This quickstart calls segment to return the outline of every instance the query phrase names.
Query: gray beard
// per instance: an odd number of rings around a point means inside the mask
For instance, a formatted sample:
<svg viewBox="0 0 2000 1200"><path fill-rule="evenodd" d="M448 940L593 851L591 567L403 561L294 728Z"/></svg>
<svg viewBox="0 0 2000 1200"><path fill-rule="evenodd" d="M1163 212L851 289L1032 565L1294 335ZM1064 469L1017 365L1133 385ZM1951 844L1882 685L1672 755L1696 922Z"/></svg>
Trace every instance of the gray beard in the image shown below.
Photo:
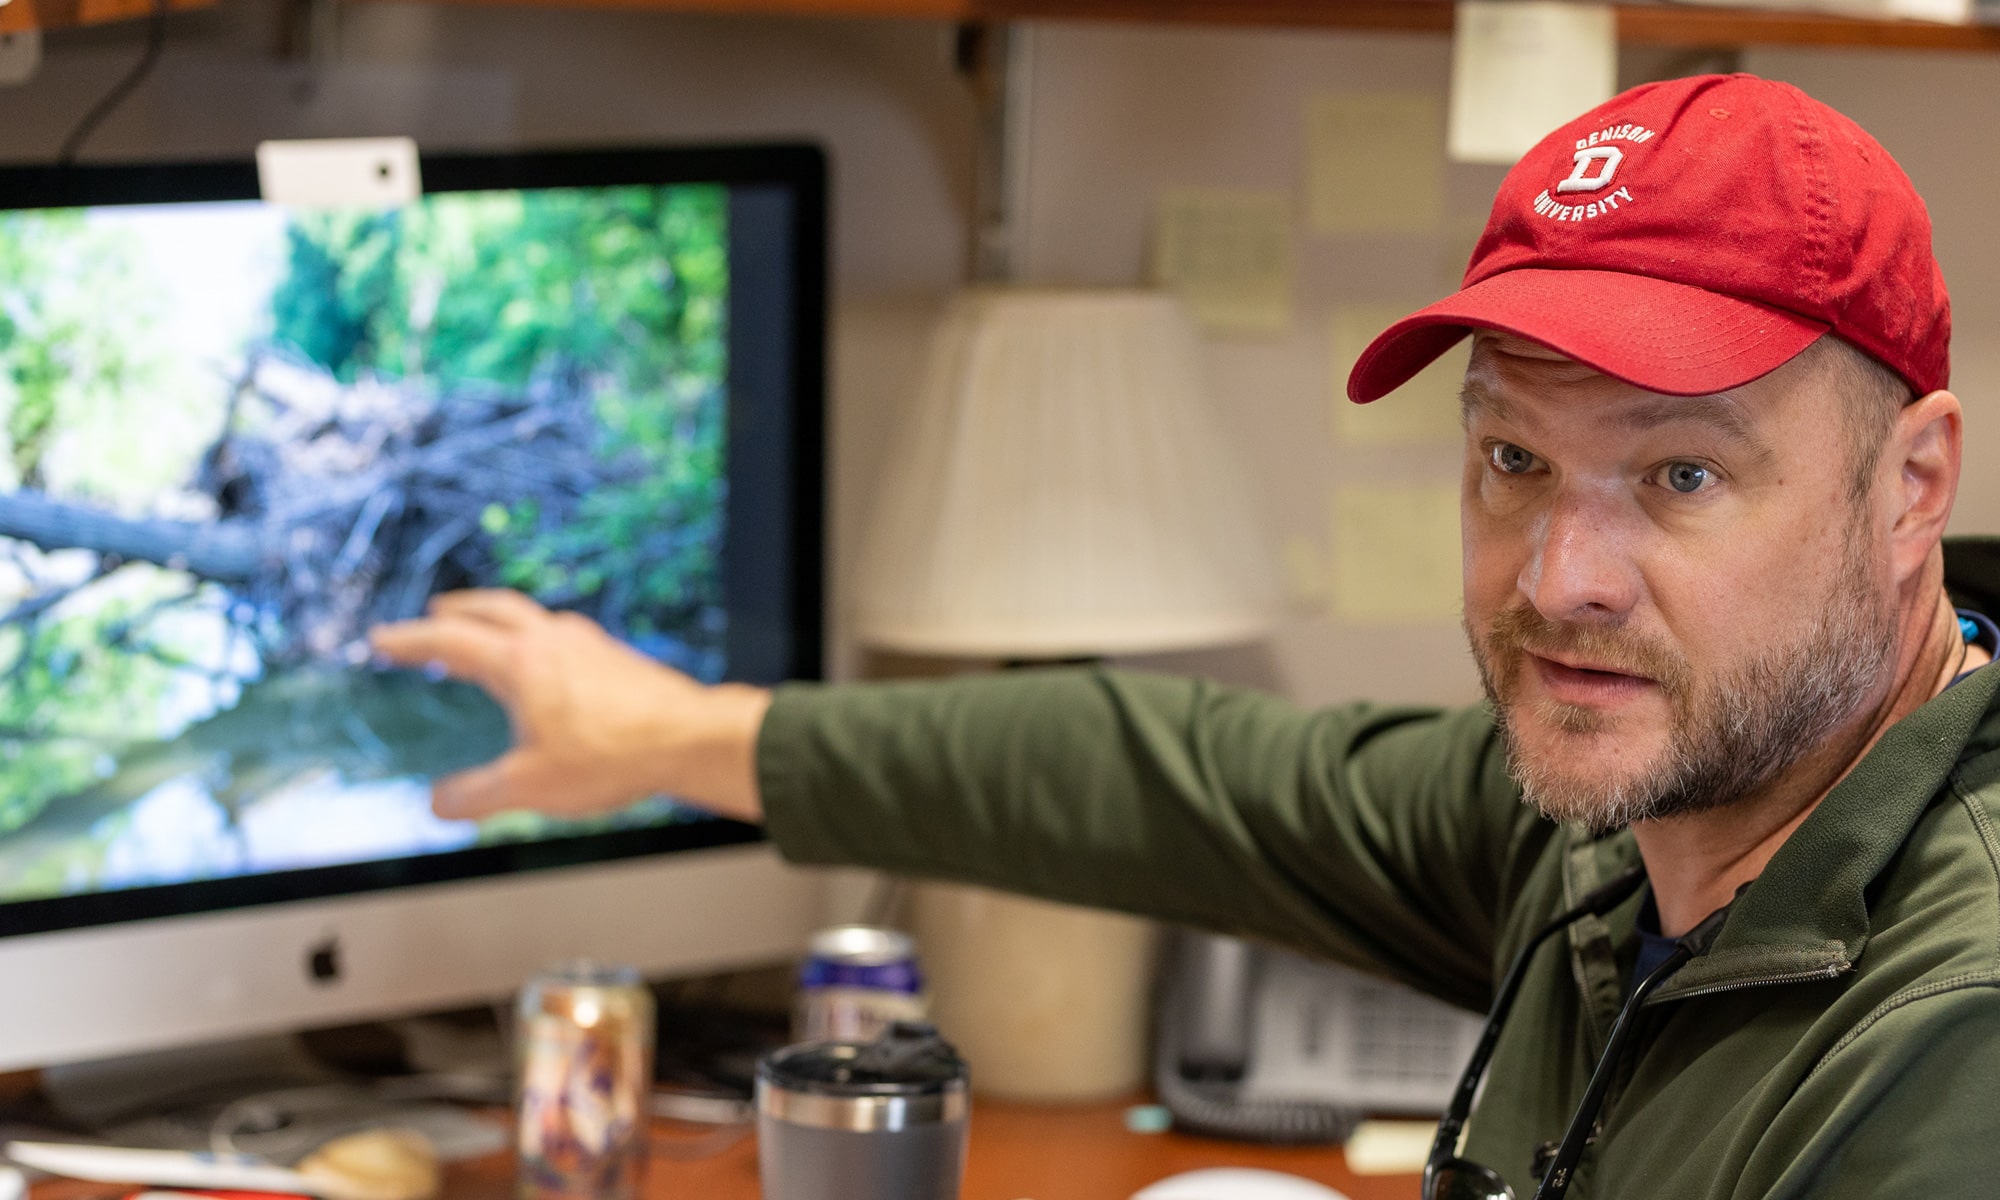
<svg viewBox="0 0 2000 1200"><path fill-rule="evenodd" d="M1663 760L1644 776L1610 781L1577 779L1560 771L1558 763L1525 754L1512 728L1515 704L1507 700L1522 667L1522 646L1496 647L1471 638L1483 685L1507 750L1509 771L1523 789L1524 799L1552 821L1578 823L1595 835L1643 822L1723 808L1761 789L1824 743L1860 711L1881 678L1893 650L1890 608L1870 589L1865 571L1842 571L1843 586L1810 621L1800 622L1804 634L1728 671L1710 683L1697 685L1668 669L1657 674L1669 699L1672 723ZM1602 725L1597 713L1571 706L1544 705L1543 722L1582 734ZM1525 620L1554 631L1560 628L1533 616Z"/></svg>

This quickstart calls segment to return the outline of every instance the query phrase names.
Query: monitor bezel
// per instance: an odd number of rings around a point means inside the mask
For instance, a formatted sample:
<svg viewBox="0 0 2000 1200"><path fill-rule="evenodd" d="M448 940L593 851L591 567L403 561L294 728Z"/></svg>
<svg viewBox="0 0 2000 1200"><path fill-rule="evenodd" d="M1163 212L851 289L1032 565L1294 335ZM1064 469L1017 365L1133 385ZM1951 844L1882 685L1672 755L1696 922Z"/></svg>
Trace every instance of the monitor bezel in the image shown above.
<svg viewBox="0 0 2000 1200"><path fill-rule="evenodd" d="M824 482L827 280L827 165L822 149L806 142L765 144L589 147L494 153L422 153L420 163L424 194L485 190L706 183L784 188L792 200L789 426L789 610L792 620L786 677L817 680L822 672L824 637ZM614 832L94 893L0 902L0 939L453 883L762 841L759 827L719 818ZM260 200L257 165L250 159L0 166L0 210Z"/></svg>

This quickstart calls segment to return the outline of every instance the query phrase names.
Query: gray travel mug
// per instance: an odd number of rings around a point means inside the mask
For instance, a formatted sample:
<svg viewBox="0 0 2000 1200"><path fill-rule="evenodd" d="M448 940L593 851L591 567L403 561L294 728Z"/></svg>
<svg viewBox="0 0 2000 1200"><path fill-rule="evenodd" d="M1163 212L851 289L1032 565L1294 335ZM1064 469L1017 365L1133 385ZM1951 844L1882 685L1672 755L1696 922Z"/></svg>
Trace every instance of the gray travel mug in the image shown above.
<svg viewBox="0 0 2000 1200"><path fill-rule="evenodd" d="M960 1192L969 1112L967 1067L956 1051L924 1023L897 1022L872 1043L816 1042L789 1047L766 1056L758 1065L756 1087L761 1185L764 1200L956 1200Z"/></svg>

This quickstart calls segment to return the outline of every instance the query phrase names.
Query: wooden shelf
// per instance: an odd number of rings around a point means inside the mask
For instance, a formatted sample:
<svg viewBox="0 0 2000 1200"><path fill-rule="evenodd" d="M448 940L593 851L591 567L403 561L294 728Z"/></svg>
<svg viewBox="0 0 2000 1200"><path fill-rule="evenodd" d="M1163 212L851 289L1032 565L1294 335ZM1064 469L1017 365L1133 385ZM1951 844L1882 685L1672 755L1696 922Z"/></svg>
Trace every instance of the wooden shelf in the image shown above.
<svg viewBox="0 0 2000 1200"><path fill-rule="evenodd" d="M0 0L0 36L32 29L56 29L142 19L153 14L153 0ZM219 0L169 0L169 10L180 11L213 7Z"/></svg>
<svg viewBox="0 0 2000 1200"><path fill-rule="evenodd" d="M1663 3L1622 5L1617 10L1619 40L1633 44L1701 48L1752 45L1805 45L2000 51L2000 26L1954 26L1913 20L1867 19L1809 13ZM1454 25L1454 5L1440 0L968 0L988 18L1139 20L1220 24L1339 28L1449 33ZM802 3L800 7L840 7L823 1L819 4Z"/></svg>
<svg viewBox="0 0 2000 1200"><path fill-rule="evenodd" d="M1444 0L443 0L459 4L527 3L544 7L645 9L667 11L847 17L890 17L958 21L1047 20L1190 23L1235 26L1297 27L1449 33L1453 25L1453 6ZM1863 19L1817 14L1668 4L1620 6L1617 14L1620 40L1634 44L1703 48L1754 45L1797 45L1983 51L2000 51L2000 26L1957 26L1905 20Z"/></svg>
<svg viewBox="0 0 2000 1200"><path fill-rule="evenodd" d="M1910 20L1872 20L1816 14L1661 6L1620 7L1618 26L1620 41L1636 44L1675 46L1799 45L1979 51L2000 51L2000 26L1960 26Z"/></svg>
<svg viewBox="0 0 2000 1200"><path fill-rule="evenodd" d="M1446 34L1453 28L1454 10L1449 0L440 0L444 3L778 15L924 19L944 21L1068 20L1345 29ZM1619 40L1630 44L1698 48L1756 45L1802 45L2000 52L2000 26L1957 26L1906 20L1875 20L1826 15L1663 3L1622 6L1618 9ZM0 0L0 35L31 28L53 29L140 19L150 14L153 0ZM169 0L174 11L213 7L219 0Z"/></svg>

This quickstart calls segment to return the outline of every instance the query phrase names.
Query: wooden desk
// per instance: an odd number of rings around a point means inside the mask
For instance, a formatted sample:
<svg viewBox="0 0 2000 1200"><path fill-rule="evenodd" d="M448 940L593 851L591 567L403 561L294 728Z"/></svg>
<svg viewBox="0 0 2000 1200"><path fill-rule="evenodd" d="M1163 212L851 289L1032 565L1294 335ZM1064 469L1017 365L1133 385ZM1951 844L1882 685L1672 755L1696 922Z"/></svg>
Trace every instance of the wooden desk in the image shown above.
<svg viewBox="0 0 2000 1200"><path fill-rule="evenodd" d="M1418 1184L1416 1175L1358 1177L1349 1172L1339 1149L1267 1147L1176 1134L1140 1135L1124 1129L1124 1103L1081 1106L1033 1106L978 1102L974 1109L967 1176L960 1200L1125 1200L1141 1187L1171 1174L1208 1167L1247 1166L1287 1172L1325 1183L1355 1200L1416 1200ZM755 1137L750 1135L721 1153L691 1162L656 1157L649 1174L646 1200L760 1200ZM511 1155L497 1155L447 1168L443 1200L513 1200L514 1175ZM35 1186L32 1200L122 1200L131 1188L53 1179Z"/></svg>
<svg viewBox="0 0 2000 1200"><path fill-rule="evenodd" d="M1288 1172L1328 1184L1355 1200L1415 1200L1418 1180L1415 1176L1357 1177L1348 1171L1340 1150L1257 1146L1174 1134L1144 1135L1128 1132L1123 1124L1124 1103L1079 1106L1030 1106L981 1102L974 1106L966 1181L961 1200L1124 1200L1146 1184L1178 1172L1216 1166L1249 1166ZM649 1177L647 1200L759 1200L755 1138L749 1137L713 1158L687 1162L655 1157ZM444 1200L512 1200L512 1160L497 1156L449 1169Z"/></svg>

